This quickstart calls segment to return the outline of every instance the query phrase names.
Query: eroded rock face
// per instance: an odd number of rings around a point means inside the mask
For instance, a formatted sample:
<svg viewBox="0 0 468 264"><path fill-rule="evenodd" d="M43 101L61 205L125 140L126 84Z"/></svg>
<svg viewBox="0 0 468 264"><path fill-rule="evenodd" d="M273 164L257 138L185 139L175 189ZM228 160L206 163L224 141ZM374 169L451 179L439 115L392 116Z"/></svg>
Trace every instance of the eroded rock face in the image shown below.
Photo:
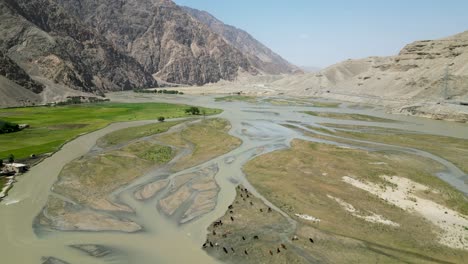
<svg viewBox="0 0 468 264"><path fill-rule="evenodd" d="M255 75L262 72L271 74L290 73L298 69L257 41L247 33L236 28L225 25L207 13L207 17L216 21L216 26L202 18L168 0L104 0L100 1L82 0L3 0L0 4L0 20L2 24L0 31L0 50L31 77L46 84L45 80L84 92L103 93L108 91L127 90L138 88L157 87L156 79L164 82L193 85L201 85L222 80L234 80L240 72ZM9 74L13 81L24 78ZM20 80L19 85L31 85Z"/></svg>
<svg viewBox="0 0 468 264"><path fill-rule="evenodd" d="M73 11L75 15L106 38L120 51L128 54L139 62L145 70L154 74L159 78L167 82L199 85L218 81L222 79L233 80L237 75L239 70L256 75L257 71L242 52L227 43L224 39L200 22L194 19L183 9L170 1L144 0L108 0L98 1L84 0L79 2L70 0L57 0L68 10Z"/></svg>
<svg viewBox="0 0 468 264"><path fill-rule="evenodd" d="M5 0L0 3L0 20L2 24L0 31L0 50L25 71L28 75L42 77L78 90L98 93L116 90L126 90L139 87L156 87L156 81L136 60L117 50L108 41L77 19L69 14L61 7L52 1L42 0Z"/></svg>
<svg viewBox="0 0 468 264"><path fill-rule="evenodd" d="M297 67L291 64L272 51L267 47L254 38L248 33L233 26L227 25L207 12L187 7L182 8L191 15L191 16L207 26L214 32L222 36L224 40L242 52L247 58L250 63L259 70L268 74L279 74L300 72L301 70Z"/></svg>
<svg viewBox="0 0 468 264"><path fill-rule="evenodd" d="M21 86L35 93L39 93L43 90L44 86L41 84L31 79L31 77L20 67L12 60L0 50L0 75L1 75Z"/></svg>

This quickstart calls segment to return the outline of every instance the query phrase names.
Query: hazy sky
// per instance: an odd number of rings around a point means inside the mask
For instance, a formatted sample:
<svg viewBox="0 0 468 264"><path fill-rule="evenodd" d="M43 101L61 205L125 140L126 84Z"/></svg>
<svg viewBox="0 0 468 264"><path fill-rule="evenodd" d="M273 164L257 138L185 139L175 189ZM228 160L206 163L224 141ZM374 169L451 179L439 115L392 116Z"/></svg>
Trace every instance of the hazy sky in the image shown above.
<svg viewBox="0 0 468 264"><path fill-rule="evenodd" d="M207 11L226 23L244 29L257 39L288 60L297 65L304 66L316 66L323 67L350 58L358 58L376 55L394 55L406 44L416 40L440 38L468 30L468 0L287 0L175 0L176 3Z"/></svg>

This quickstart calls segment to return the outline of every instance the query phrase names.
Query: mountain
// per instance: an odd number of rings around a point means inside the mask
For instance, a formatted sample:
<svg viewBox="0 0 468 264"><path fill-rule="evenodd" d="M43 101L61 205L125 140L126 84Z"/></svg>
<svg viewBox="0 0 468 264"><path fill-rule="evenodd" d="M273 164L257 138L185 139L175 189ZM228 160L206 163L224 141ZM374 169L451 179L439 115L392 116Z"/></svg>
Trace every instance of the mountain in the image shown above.
<svg viewBox="0 0 468 264"><path fill-rule="evenodd" d="M18 84L22 85L22 80L26 80L24 72L32 79L37 80L41 78L51 80L53 84L59 84L78 90L99 93L116 90L129 89L140 87L153 87L157 85L154 79L136 60L117 50L113 46L97 33L79 20L67 13L63 8L52 1L46 0L0 0L0 7L0 51L5 59L19 67L10 66L17 74L2 75ZM39 92L42 90L35 87L34 92Z"/></svg>
<svg viewBox="0 0 468 264"><path fill-rule="evenodd" d="M0 50L0 76L4 76L7 79L35 93L39 93L43 91L44 87L43 85L33 80L25 71L6 55Z"/></svg>
<svg viewBox="0 0 468 264"><path fill-rule="evenodd" d="M157 0L103 0L99 1L89 0L58 0L59 3L103 36L119 50L134 58L144 67L145 71L152 73L157 78L167 82L194 85L199 85L216 82L222 79L233 80L240 71L257 74L258 70L251 64L243 53L228 43L221 37L206 26L193 18L183 9L171 1Z"/></svg>
<svg viewBox="0 0 468 264"><path fill-rule="evenodd" d="M288 62L261 43L246 32L233 26L227 25L212 15L207 12L187 7L183 7L184 10L197 20L209 27L214 32L222 36L225 41L245 54L250 63L255 67L264 73L276 75L277 74L292 73L301 72L300 68L293 65Z"/></svg>
<svg viewBox="0 0 468 264"><path fill-rule="evenodd" d="M28 101L28 97L35 97L30 103L46 102L82 93L102 94L109 91L126 90L135 88L156 87L159 82L192 85L200 85L217 82L221 80L235 80L239 74L254 75L261 73L286 73L298 70L245 32L229 26L224 26L225 30L219 31L197 19L193 13L169 0L17 0L0 0L0 59L2 63L0 70L0 93L9 98L3 98L1 102ZM225 25L216 20L219 25Z"/></svg>
<svg viewBox="0 0 468 264"><path fill-rule="evenodd" d="M285 89L292 95L299 95L320 96L350 101L374 103L391 106L399 111L408 112L426 111L430 115L431 109L443 112L440 105L446 105L448 110L463 113L463 120L468 120L468 111L466 106L460 107L460 103L468 102L468 31L450 37L436 40L427 40L417 41L405 46L398 55L386 57L371 57L363 59L349 60L333 65L316 73L310 73L299 76L286 77L271 84L272 86Z"/></svg>
<svg viewBox="0 0 468 264"><path fill-rule="evenodd" d="M398 55L386 57L371 57L363 59L349 60L333 65L316 73L311 73L298 76L284 78L275 84L280 85L289 84L293 79L296 92L304 94L331 93L338 93L351 96L368 96L396 101L415 100L441 100L444 96L448 99L454 99L467 96L468 92L468 37L468 31L450 37L436 40L429 40L417 41L405 46ZM444 91L447 83L448 90Z"/></svg>

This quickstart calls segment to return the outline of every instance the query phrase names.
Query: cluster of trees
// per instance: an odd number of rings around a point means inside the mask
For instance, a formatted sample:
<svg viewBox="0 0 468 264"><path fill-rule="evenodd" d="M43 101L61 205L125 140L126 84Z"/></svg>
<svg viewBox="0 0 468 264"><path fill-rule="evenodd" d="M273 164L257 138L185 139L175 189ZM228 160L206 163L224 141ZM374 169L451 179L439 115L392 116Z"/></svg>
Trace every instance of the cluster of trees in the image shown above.
<svg viewBox="0 0 468 264"><path fill-rule="evenodd" d="M15 160L15 158L13 154L10 154L8 158L8 162L11 163L13 163ZM0 167L1 169L4 165L4 160L2 159L0 159Z"/></svg>
<svg viewBox="0 0 468 264"><path fill-rule="evenodd" d="M70 105L86 103L92 103L107 102L111 100L107 98L103 99L96 97L88 97L72 96L74 97L70 97L65 101L58 102L55 104L59 106Z"/></svg>
<svg viewBox="0 0 468 264"><path fill-rule="evenodd" d="M16 132L20 131L20 128L18 124L8 122L0 120L0 134L3 134Z"/></svg>
<svg viewBox="0 0 468 264"><path fill-rule="evenodd" d="M205 116L206 115L206 111L205 110L201 110L197 107L192 107L185 109L185 111L186 114L195 115L199 115L201 114ZM161 116L157 118L159 122L163 122L165 121L165 117Z"/></svg>
<svg viewBox="0 0 468 264"><path fill-rule="evenodd" d="M197 107L191 107L186 109L185 108L185 113L187 114L196 115L200 115L201 113L199 108ZM203 110L203 114L205 114L204 112Z"/></svg>
<svg viewBox="0 0 468 264"><path fill-rule="evenodd" d="M163 89L153 90L137 89L132 90L137 93L155 93L172 94L185 94L182 92L180 92L176 90L169 90Z"/></svg>

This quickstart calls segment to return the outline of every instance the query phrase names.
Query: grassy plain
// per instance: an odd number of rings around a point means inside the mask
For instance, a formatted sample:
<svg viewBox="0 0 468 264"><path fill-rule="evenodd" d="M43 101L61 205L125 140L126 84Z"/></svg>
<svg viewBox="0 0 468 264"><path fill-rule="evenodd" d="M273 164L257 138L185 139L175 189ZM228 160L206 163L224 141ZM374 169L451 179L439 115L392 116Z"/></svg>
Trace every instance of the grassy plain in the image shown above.
<svg viewBox="0 0 468 264"><path fill-rule="evenodd" d="M226 153L238 147L242 143L241 140L228 134L231 127L230 123L226 120L217 118L204 120L199 123L191 125L180 132L177 132L163 135L160 137L161 141L171 145L187 148L187 147L192 148L192 153L178 161L174 168L174 169L179 170L191 167Z"/></svg>
<svg viewBox="0 0 468 264"><path fill-rule="evenodd" d="M373 262L390 263L407 261L420 263L445 262L462 263L468 256L466 251L449 248L439 244L437 234L440 229L417 214L405 211L343 181L342 177L349 176L364 182L372 182L385 188L392 184L382 180L381 175L396 175L410 179L428 186L433 192L429 191L425 197L438 202L464 214L468 213L468 204L460 193L444 182L431 174L436 164L424 158L407 154L384 152L368 152L363 150L344 148L299 140L293 140L291 149L274 152L258 157L246 164L244 169L248 179L260 193L300 223L298 236L307 236L314 235L324 237L323 233L334 238L326 242L328 258L333 263L354 260L351 262ZM369 222L362 218L356 217L330 197L335 197L352 205L359 212L365 215L377 214L400 225L395 226ZM300 219L294 214L305 214L321 219L319 224ZM351 239L353 243L337 243L338 240ZM446 195L447 191L439 192L441 188L451 191ZM312 246L307 252L314 252L314 246Z"/></svg>
<svg viewBox="0 0 468 264"><path fill-rule="evenodd" d="M120 130L110 133L106 135L98 140L98 145L101 147L106 147L114 145L118 145L137 139L168 131L172 127L182 122L183 121L170 121L168 122L158 123L145 125L137 127L133 127Z"/></svg>
<svg viewBox="0 0 468 264"><path fill-rule="evenodd" d="M14 133L0 135L0 158L5 158L10 154L12 154L18 159L28 158L32 153L38 155L55 151L59 149L61 145L79 135L100 129L114 122L157 119L160 116L171 118L186 117L185 109L189 106L161 103L140 103L136 104L124 103L100 103L98 104L88 104L67 106L47 107L35 107L3 109L0 110L0 118L5 121L22 124L25 123L30 125L30 128ZM208 114L216 114L221 112L221 110L213 109L202 109Z"/></svg>
<svg viewBox="0 0 468 264"><path fill-rule="evenodd" d="M326 132L334 135L349 138L396 145L404 147L408 147L423 150L446 159L454 164L468 174L468 140L460 138L451 137L427 134L413 133L403 130L364 126L332 124L321 124L328 127L337 128L336 132ZM357 130L355 131L350 131L340 130L338 129Z"/></svg>

